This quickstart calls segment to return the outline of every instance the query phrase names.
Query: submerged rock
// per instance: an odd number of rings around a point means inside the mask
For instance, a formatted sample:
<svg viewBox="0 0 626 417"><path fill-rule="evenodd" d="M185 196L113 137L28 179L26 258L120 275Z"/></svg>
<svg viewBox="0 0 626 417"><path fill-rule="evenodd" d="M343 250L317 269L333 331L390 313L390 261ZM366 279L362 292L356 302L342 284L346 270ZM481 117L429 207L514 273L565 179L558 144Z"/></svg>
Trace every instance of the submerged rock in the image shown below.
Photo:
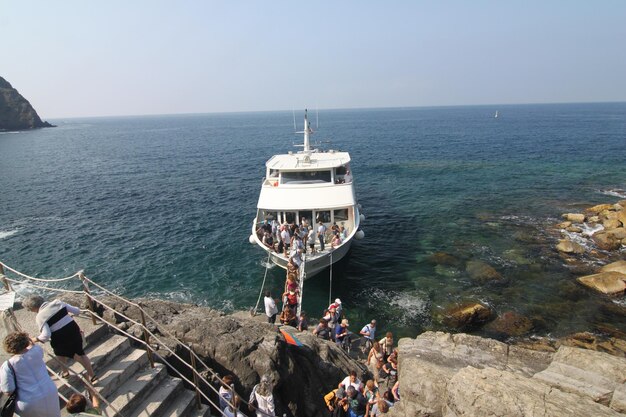
<svg viewBox="0 0 626 417"><path fill-rule="evenodd" d="M444 252L437 252L428 256L427 260L434 264L446 266L457 266L461 265L462 261L455 256L451 254Z"/></svg>
<svg viewBox="0 0 626 417"><path fill-rule="evenodd" d="M485 328L488 331L509 336L520 336L526 334L532 329L533 325L532 321L528 318L518 313L511 311L507 311L488 324Z"/></svg>
<svg viewBox="0 0 626 417"><path fill-rule="evenodd" d="M561 239L555 248L559 251L566 253L570 253L581 254L585 252L585 248L579 244L566 239Z"/></svg>
<svg viewBox="0 0 626 417"><path fill-rule="evenodd" d="M442 323L447 326L458 329L467 329L477 327L489 321L493 317L493 313L490 308L479 303L467 303L462 305L448 308L443 314Z"/></svg>
<svg viewBox="0 0 626 417"><path fill-rule="evenodd" d="M490 281L499 281L503 279L502 275L498 272L490 265L482 261L477 260L467 261L466 267L466 271L470 277L474 280L482 283Z"/></svg>

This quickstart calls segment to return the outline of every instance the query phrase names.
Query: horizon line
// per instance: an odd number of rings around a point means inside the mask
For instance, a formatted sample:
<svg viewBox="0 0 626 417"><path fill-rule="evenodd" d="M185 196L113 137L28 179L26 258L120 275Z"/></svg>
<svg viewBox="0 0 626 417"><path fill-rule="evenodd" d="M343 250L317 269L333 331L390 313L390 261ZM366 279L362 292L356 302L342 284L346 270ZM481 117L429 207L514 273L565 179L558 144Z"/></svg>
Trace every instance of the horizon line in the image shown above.
<svg viewBox="0 0 626 417"><path fill-rule="evenodd" d="M382 110L405 109L414 109L470 107L513 106L546 105L564 105L587 104L615 104L626 103L626 100L617 100L615 101L583 101L561 102L537 102L515 103L471 104L439 105L405 106L362 107L328 108L308 108L308 110L325 111L350 110ZM129 114L125 115L121 114L82 116L64 116L45 118L49 120L76 119L113 118L153 117L164 116L181 116L204 115L237 114L264 113L271 113L290 112L294 109L276 109L272 110L257 110L235 111L217 111L197 112L163 113Z"/></svg>

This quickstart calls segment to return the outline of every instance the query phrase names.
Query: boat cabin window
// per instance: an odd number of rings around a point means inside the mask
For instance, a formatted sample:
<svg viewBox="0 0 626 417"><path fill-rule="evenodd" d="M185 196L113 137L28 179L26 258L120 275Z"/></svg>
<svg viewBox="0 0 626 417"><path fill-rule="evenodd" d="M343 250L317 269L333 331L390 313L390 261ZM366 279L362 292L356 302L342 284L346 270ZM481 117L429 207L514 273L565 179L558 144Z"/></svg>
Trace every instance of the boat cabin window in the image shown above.
<svg viewBox="0 0 626 417"><path fill-rule="evenodd" d="M285 222L289 224L295 224L296 222L297 217L296 212L284 212L283 215L283 221L281 222L285 223Z"/></svg>
<svg viewBox="0 0 626 417"><path fill-rule="evenodd" d="M346 175L348 170L347 166L345 165L343 165L336 168L336 175Z"/></svg>
<svg viewBox="0 0 626 417"><path fill-rule="evenodd" d="M260 210L259 211L257 220L259 223L265 221L266 219L269 223L273 220L278 220L278 213L275 211L262 210L264 209Z"/></svg>
<svg viewBox="0 0 626 417"><path fill-rule="evenodd" d="M334 222L348 221L348 209L337 209L339 210L334 210Z"/></svg>
<svg viewBox="0 0 626 417"><path fill-rule="evenodd" d="M282 184L295 184L318 183L331 183L331 170L326 170L324 171L291 171L293 172L285 171L282 172Z"/></svg>
<svg viewBox="0 0 626 417"><path fill-rule="evenodd" d="M319 223L317 222L321 221L325 223L330 223L331 221L331 212L329 211L317 211L316 214L316 222Z"/></svg>

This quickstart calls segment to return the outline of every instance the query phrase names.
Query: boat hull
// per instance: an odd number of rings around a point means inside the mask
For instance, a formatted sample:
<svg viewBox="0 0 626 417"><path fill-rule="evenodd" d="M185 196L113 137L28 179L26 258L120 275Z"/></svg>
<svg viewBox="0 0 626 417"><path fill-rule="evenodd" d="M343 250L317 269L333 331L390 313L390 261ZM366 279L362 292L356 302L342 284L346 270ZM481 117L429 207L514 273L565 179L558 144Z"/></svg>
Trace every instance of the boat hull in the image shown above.
<svg viewBox="0 0 626 417"><path fill-rule="evenodd" d="M310 253L306 254L305 261L305 279L309 279L343 258L348 252L352 243L352 239L351 238L335 249L328 249L323 252L312 255ZM270 256L271 262L286 270L287 268L288 259L281 255L274 252L272 252ZM268 249L262 246L264 250L268 253ZM330 248L330 244L326 247Z"/></svg>

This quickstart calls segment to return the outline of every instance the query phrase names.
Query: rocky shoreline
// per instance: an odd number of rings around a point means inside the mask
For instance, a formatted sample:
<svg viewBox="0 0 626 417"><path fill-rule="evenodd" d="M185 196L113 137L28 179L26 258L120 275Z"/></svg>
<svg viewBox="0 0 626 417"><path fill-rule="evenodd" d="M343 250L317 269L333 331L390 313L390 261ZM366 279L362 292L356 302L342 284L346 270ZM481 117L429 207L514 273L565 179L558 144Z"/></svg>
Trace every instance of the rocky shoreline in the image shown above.
<svg viewBox="0 0 626 417"><path fill-rule="evenodd" d="M389 416L534 415L538 416L583 415L617 415L626 411L626 341L615 338L600 339L590 334L580 334L560 340L524 339L513 345L491 339L459 333L425 332L414 339L404 338L399 341L400 378L401 402L391 409ZM247 312L227 314L204 307L165 301L140 299L136 300L162 327L152 327L155 334L170 332L192 348L219 375L232 374L236 376L236 390L245 396L249 394L262 375L270 376L279 415L298 416L327 416L323 396L334 388L352 369L366 379L369 372L362 360L351 357L332 343L317 338L309 332L297 333L304 346L298 347L287 344L275 325L266 324L264 315L253 317ZM600 390L602 395L590 397L571 388L571 375L555 377L553 371L564 372L561 356L575 356L571 361L602 369L599 376L588 369L582 370L582 387L599 383L592 378L601 378ZM100 310L103 318L123 330L141 337L142 330L109 311ZM106 303L130 318L139 320L139 312L115 299L106 299ZM84 297L73 296L66 300L78 304L84 304ZM169 340L167 345L177 352L175 341ZM160 351L161 355L168 359L167 351Z"/></svg>

